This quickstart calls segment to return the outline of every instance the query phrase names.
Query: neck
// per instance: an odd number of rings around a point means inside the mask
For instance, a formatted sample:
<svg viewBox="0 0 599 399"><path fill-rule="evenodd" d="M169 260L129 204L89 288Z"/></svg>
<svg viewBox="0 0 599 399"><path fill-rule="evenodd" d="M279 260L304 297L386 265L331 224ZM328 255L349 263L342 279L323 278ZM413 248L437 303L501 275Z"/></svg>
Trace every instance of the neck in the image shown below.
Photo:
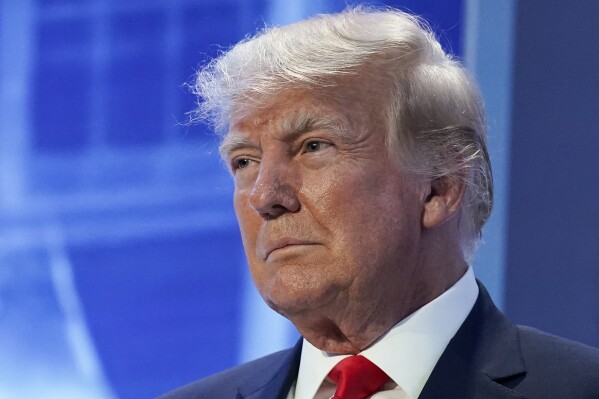
<svg viewBox="0 0 599 399"><path fill-rule="evenodd" d="M378 287L371 287L360 295L354 293L346 298L339 298L343 306L329 306L325 309L313 310L304 314L288 315L303 337L316 347L325 352L339 354L358 354L370 346L395 325L420 308L435 299L456 283L466 272L468 265L462 260L451 265L443 264L442 268L437 266L434 273L420 273L427 278L413 278L409 287L387 291ZM356 299L352 301L343 301L350 297Z"/></svg>

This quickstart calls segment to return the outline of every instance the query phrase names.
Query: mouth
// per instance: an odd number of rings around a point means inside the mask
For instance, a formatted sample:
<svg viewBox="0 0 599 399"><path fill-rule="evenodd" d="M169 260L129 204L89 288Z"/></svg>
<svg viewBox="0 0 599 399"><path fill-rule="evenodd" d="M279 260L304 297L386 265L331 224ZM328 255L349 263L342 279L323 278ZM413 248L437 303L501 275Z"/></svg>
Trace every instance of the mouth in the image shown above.
<svg viewBox="0 0 599 399"><path fill-rule="evenodd" d="M269 242L265 245L259 250L259 254L262 259L266 261L273 255L296 249L299 249L303 247L317 245L314 241L291 238L283 238Z"/></svg>

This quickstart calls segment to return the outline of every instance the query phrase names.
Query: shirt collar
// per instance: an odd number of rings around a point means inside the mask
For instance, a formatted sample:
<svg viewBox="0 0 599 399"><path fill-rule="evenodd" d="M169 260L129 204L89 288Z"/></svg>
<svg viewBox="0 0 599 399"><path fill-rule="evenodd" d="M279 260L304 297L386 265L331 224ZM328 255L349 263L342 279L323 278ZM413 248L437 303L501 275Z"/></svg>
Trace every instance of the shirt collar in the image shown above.
<svg viewBox="0 0 599 399"><path fill-rule="evenodd" d="M414 399L419 396L434 367L448 344L471 311L478 295L478 287L470 266L464 276L445 292L398 323L361 354L379 366L395 382ZM294 399L310 399L314 397L318 389L330 371L337 363L349 355L331 355L316 348L304 339Z"/></svg>

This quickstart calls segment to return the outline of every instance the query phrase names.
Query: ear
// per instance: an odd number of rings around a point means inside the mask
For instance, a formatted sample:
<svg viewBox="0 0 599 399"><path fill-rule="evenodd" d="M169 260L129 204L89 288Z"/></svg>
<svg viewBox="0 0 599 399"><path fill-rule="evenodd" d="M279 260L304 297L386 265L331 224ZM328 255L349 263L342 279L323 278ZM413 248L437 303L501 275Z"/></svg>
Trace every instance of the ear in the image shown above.
<svg viewBox="0 0 599 399"><path fill-rule="evenodd" d="M430 229L441 225L452 218L459 211L463 198L465 189L465 185L460 177L450 176L441 178L430 181L430 191L424 201L424 206L422 220L422 227Z"/></svg>

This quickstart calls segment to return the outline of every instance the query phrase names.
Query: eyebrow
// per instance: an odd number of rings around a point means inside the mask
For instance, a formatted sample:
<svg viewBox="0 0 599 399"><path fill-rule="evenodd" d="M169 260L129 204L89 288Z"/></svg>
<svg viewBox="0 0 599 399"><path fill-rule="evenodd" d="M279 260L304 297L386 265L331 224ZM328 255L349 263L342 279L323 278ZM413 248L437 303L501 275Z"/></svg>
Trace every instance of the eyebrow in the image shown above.
<svg viewBox="0 0 599 399"><path fill-rule="evenodd" d="M323 115L316 115L308 110L300 109L292 118L286 117L275 122L274 127L275 131L280 135L281 139L289 139L314 130L328 130L333 132L339 137L343 139L349 137L346 121L340 117ZM245 135L241 134L236 134L231 130L225 137L219 147L219 151L222 159L225 160L230 153L236 150L244 148L259 148L259 146Z"/></svg>

